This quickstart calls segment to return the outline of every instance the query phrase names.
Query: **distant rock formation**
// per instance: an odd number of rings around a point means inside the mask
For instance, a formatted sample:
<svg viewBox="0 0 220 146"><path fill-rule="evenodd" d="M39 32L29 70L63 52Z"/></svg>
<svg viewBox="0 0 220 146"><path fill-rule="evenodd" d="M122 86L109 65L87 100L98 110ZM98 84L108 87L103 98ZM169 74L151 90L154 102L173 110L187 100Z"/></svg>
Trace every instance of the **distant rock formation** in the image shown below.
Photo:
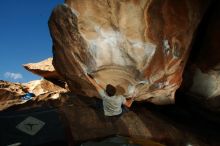
<svg viewBox="0 0 220 146"><path fill-rule="evenodd" d="M135 85L138 95L135 100L140 101L146 100L158 104L167 104L174 103L174 96L175 92L180 86L182 79L182 73L189 54L190 48L194 34L208 6L208 2L196 0L191 1L185 0L177 1L163 0L165 1L137 0L130 0L126 1L110 0L83 1L79 0L66 0L65 5L61 5L55 8L50 17L49 23L50 31L53 41L53 64L56 70L65 80L68 83L70 90L76 93L89 96L98 96L97 92L93 86L85 77L85 71L93 74L94 78L103 86L110 83L115 86L120 94L127 94L129 85Z"/></svg>
<svg viewBox="0 0 220 146"><path fill-rule="evenodd" d="M24 85L24 86L29 88L29 91L33 93L37 96L45 93L57 92L58 93L64 92L68 91L64 88L62 88L56 85L51 82L44 79L40 79L42 80L37 80L31 81L27 83L23 83L22 85Z"/></svg>
<svg viewBox="0 0 220 146"><path fill-rule="evenodd" d="M22 100L21 100L20 96L25 94L21 87L18 83L13 83L0 80L0 111L6 109L11 106L14 105L16 105L22 103Z"/></svg>
<svg viewBox="0 0 220 146"><path fill-rule="evenodd" d="M43 80L38 80L32 81L28 83L14 83L0 80L0 111L3 110L4 110L15 105L18 105L27 102L20 97L24 96L27 92L34 93L36 96L30 101L34 101L35 103L36 104L41 101L54 100L59 99L60 95L60 93L64 93L68 91L67 90L56 85L49 81L42 79Z"/></svg>

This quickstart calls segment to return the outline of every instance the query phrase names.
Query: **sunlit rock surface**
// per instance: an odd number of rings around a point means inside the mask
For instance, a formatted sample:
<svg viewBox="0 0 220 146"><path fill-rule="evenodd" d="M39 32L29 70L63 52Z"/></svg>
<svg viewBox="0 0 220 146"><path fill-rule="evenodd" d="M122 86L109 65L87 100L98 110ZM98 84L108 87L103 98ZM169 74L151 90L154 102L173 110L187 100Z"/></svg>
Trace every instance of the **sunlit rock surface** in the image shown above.
<svg viewBox="0 0 220 146"><path fill-rule="evenodd" d="M33 93L38 96L38 95L46 93L57 92L61 93L62 92L66 92L67 90L56 85L51 82L44 79L40 79L42 80L37 80L31 81L27 83L23 83L23 85L29 88L29 91Z"/></svg>
<svg viewBox="0 0 220 146"><path fill-rule="evenodd" d="M53 59L51 58L49 58L47 59L37 63L31 63L25 64L23 65L25 69L26 69L31 72L37 75L41 76L45 78L52 79L61 79L63 78L59 75L58 74L54 68L53 64L52 66L52 61Z"/></svg>
<svg viewBox="0 0 220 146"><path fill-rule="evenodd" d="M109 83L117 87L118 94L128 94L128 86L132 85L136 87L137 97L135 100L139 101L146 100L158 104L168 104L174 102L174 96L176 89L180 86L182 79L182 74L189 52L194 33L208 5L206 1L195 0L191 1L185 0L177 1L163 0L165 1L137 0L130 0L126 1L122 0L98 0L94 1L86 0L66 0L65 5L61 5L55 8L52 13L49 22L50 31L53 41L53 64L56 70L67 82L71 90L76 93L89 96L98 96L97 92L91 83L84 77L85 71L93 74L94 78L103 86Z"/></svg>
<svg viewBox="0 0 220 146"><path fill-rule="evenodd" d="M46 80L41 79L43 80L38 80L32 81L28 83L15 83L4 81L0 81L0 111L16 105L23 104L28 101L24 100L22 100L22 96L23 96L27 93L27 89L28 87L28 92L33 93L36 95L36 96L32 98L33 99L29 101L34 101L36 105L39 101L55 100L60 98L60 93L64 93L68 91L67 90L56 85Z"/></svg>
<svg viewBox="0 0 220 146"><path fill-rule="evenodd" d="M15 105L20 103L23 101L18 97L20 96L24 94L25 94L22 90L19 84L12 83L4 81L0 81L0 110L6 109L7 108L13 105Z"/></svg>

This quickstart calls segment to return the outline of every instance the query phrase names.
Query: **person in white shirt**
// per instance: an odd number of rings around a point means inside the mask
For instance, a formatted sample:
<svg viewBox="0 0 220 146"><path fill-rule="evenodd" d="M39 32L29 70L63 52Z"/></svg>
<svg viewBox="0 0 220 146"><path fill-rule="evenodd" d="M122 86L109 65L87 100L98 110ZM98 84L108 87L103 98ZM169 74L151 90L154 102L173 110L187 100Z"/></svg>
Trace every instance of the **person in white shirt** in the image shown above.
<svg viewBox="0 0 220 146"><path fill-rule="evenodd" d="M122 105L123 105L129 108L132 104L134 100L134 97L127 99L123 96L121 95L115 95L116 93L116 88L110 84L107 85L105 90L95 81L91 75L87 74L86 75L87 79L94 85L102 98L103 102L103 107L105 116L116 116L122 114Z"/></svg>

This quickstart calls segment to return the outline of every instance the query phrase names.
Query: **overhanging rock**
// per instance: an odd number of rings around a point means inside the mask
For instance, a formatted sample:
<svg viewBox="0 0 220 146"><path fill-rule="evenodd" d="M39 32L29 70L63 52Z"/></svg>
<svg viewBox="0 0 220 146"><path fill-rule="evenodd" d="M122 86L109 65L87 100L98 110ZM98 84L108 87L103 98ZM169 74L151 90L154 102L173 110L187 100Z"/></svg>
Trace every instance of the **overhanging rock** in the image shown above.
<svg viewBox="0 0 220 146"><path fill-rule="evenodd" d="M62 77L58 74L54 68L54 65L53 67L52 62L53 58L49 58L47 59L46 59L40 62L35 63L31 63L25 64L23 65L25 69L35 74L43 77L49 79L62 79Z"/></svg>
<svg viewBox="0 0 220 146"><path fill-rule="evenodd" d="M53 64L56 70L68 83L70 90L79 94L90 96L98 96L97 92L91 83L85 77L84 67L89 72L93 73L95 79L103 86L110 84L114 85L117 89L118 94L127 94L129 85L135 86L138 94L136 100L139 101L147 100L157 104L166 104L173 103L175 91L179 88L182 80L182 73L190 50L190 46L196 29L208 5L206 1L200 1L196 0L192 1L185 0L179 1L173 1L167 0L161 1L141 0L137 1L99 0L94 1L86 0L66 0L66 4L57 6L53 11L50 17L49 23L50 31L53 41Z"/></svg>

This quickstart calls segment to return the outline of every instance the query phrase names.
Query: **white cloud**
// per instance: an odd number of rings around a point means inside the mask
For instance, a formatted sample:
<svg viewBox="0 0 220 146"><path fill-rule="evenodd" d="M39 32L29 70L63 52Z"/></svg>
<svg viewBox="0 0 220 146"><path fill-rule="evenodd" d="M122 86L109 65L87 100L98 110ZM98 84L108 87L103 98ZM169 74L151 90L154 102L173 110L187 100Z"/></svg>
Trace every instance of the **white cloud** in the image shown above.
<svg viewBox="0 0 220 146"><path fill-rule="evenodd" d="M20 79L24 78L23 77L22 74L18 73L8 72L7 71L4 75L5 78L10 78L15 80Z"/></svg>

